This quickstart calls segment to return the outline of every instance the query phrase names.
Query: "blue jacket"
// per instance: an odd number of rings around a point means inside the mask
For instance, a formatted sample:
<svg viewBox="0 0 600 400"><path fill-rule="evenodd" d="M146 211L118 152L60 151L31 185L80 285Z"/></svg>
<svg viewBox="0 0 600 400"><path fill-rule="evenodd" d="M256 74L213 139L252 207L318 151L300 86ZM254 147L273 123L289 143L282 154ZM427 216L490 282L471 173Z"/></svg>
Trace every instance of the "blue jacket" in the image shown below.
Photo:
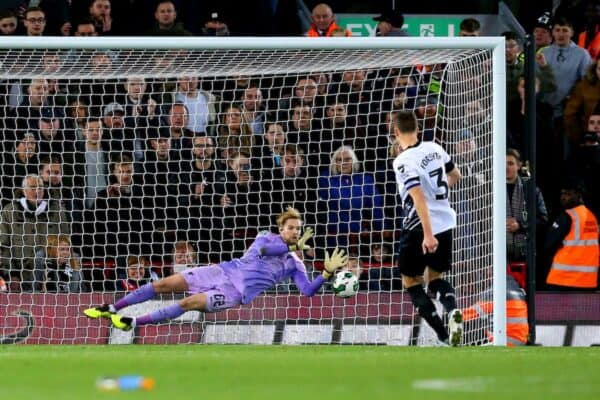
<svg viewBox="0 0 600 400"><path fill-rule="evenodd" d="M319 179L319 193L320 199L327 202L328 211L328 231L340 233L359 233L364 230L361 222L370 223L370 228L374 230L381 230L383 223L383 197L375 185L373 175L366 173L355 173L351 175L340 175L330 176L328 170Z"/></svg>

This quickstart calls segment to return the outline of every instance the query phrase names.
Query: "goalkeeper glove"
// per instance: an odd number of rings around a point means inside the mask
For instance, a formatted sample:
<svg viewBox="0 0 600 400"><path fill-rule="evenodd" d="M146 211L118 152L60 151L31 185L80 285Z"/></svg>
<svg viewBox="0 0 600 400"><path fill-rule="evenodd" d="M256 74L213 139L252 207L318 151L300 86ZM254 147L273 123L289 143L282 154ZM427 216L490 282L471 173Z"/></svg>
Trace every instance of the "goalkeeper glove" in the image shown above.
<svg viewBox="0 0 600 400"><path fill-rule="evenodd" d="M344 254L344 250L336 247L330 256L327 251L325 257L324 269L322 274L325 279L329 279L338 269L346 265L348 260L348 256Z"/></svg>
<svg viewBox="0 0 600 400"><path fill-rule="evenodd" d="M299 250L305 250L310 249L310 246L305 243L314 235L312 228L311 229L310 227L306 229L304 233L301 237L297 242L297 244L288 246L289 251L291 252Z"/></svg>

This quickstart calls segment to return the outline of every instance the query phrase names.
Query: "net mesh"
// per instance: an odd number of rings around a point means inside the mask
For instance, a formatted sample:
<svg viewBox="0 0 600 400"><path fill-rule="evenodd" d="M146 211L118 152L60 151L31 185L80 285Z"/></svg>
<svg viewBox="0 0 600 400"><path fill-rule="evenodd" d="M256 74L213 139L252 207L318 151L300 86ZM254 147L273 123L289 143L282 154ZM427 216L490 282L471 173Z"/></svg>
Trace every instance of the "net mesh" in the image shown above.
<svg viewBox="0 0 600 400"><path fill-rule="evenodd" d="M392 110L415 109L424 140L436 140L446 149L463 172L464 178L450 195L458 216L450 280L456 287L459 307L469 307L492 296L492 75L490 50L423 49L347 50L70 50L0 50L2 161L1 271L4 284L0 299L2 342L55 343L330 343L431 344L435 334L417 317L401 283L394 254L401 227L400 204L391 163L399 151L390 132L389 115ZM351 254L351 268L361 276L359 295L346 300L334 297L327 285L313 298L302 297L293 284L280 284L250 304L214 314L188 313L171 323L141 328L129 333L113 331L103 324L80 317L82 309L92 304L111 303L126 291L197 264L212 264L241 256L260 230L274 230L275 216L290 205L302 211L306 225L315 228L314 249L303 256L311 277L320 274L325 249L341 246ZM465 342L472 344L485 342L491 329L491 316L468 321ZM178 298L166 296L126 309L127 315L142 315Z"/></svg>

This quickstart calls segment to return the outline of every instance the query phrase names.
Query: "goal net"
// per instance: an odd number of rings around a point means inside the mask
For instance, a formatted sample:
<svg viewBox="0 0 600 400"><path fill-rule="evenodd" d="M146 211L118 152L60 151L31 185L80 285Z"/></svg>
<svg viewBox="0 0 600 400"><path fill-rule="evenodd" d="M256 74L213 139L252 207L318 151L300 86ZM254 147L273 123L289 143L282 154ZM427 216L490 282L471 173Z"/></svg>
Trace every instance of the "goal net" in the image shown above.
<svg viewBox="0 0 600 400"><path fill-rule="evenodd" d="M2 132L2 207L0 225L0 339L2 343L316 343L422 345L434 343L432 330L419 318L402 286L395 255L402 224L401 208L391 163L400 150L390 130L390 112L405 109L416 111L423 140L436 140L447 150L465 177L449 194L459 220L454 234L453 269L448 278L456 286L458 306L467 309L495 299L498 310L466 321L465 344L503 342L504 227L503 130L502 43L495 39L436 40L421 38L400 40L335 38L330 41L299 39L242 39L216 40L126 39L50 40L0 43L0 128ZM276 231L275 216L290 206L297 208L317 234L304 258L310 278L321 272L325 250L342 247L350 254L349 268L361 276L359 294L348 299L336 298L327 283L313 298L303 297L292 283L278 285L249 304L214 314L190 312L169 323L141 327L126 333L111 329L105 321L87 320L80 312L91 305L109 303L143 284L197 265L208 265L240 257L261 230ZM139 316L182 297L169 295L122 310L125 315Z"/></svg>

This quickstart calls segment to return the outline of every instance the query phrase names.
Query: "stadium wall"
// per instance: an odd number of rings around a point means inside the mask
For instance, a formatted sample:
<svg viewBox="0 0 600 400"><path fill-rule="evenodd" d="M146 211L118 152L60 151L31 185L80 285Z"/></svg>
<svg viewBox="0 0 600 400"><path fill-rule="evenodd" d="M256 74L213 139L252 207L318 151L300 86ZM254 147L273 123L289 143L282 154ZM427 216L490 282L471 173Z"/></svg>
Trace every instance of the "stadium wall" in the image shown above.
<svg viewBox="0 0 600 400"><path fill-rule="evenodd" d="M344 300L327 295L308 298L296 295L261 296L253 304L214 314L188 312L171 324L145 326L132 332L123 332L109 328L107 323L89 320L80 313L81 304L98 304L115 302L115 293L93 294L0 294L0 344L18 343L31 344L126 344L130 343L151 344L200 343L304 344L357 343L381 345L414 345L420 337L432 334L427 327L399 317L414 318L410 304L402 293L386 293L360 294L355 298ZM585 346L600 345L600 293L573 294L543 293L536 296L537 337L538 343L545 346ZM139 315L163 306L173 299L154 301L129 307L128 314Z"/></svg>

